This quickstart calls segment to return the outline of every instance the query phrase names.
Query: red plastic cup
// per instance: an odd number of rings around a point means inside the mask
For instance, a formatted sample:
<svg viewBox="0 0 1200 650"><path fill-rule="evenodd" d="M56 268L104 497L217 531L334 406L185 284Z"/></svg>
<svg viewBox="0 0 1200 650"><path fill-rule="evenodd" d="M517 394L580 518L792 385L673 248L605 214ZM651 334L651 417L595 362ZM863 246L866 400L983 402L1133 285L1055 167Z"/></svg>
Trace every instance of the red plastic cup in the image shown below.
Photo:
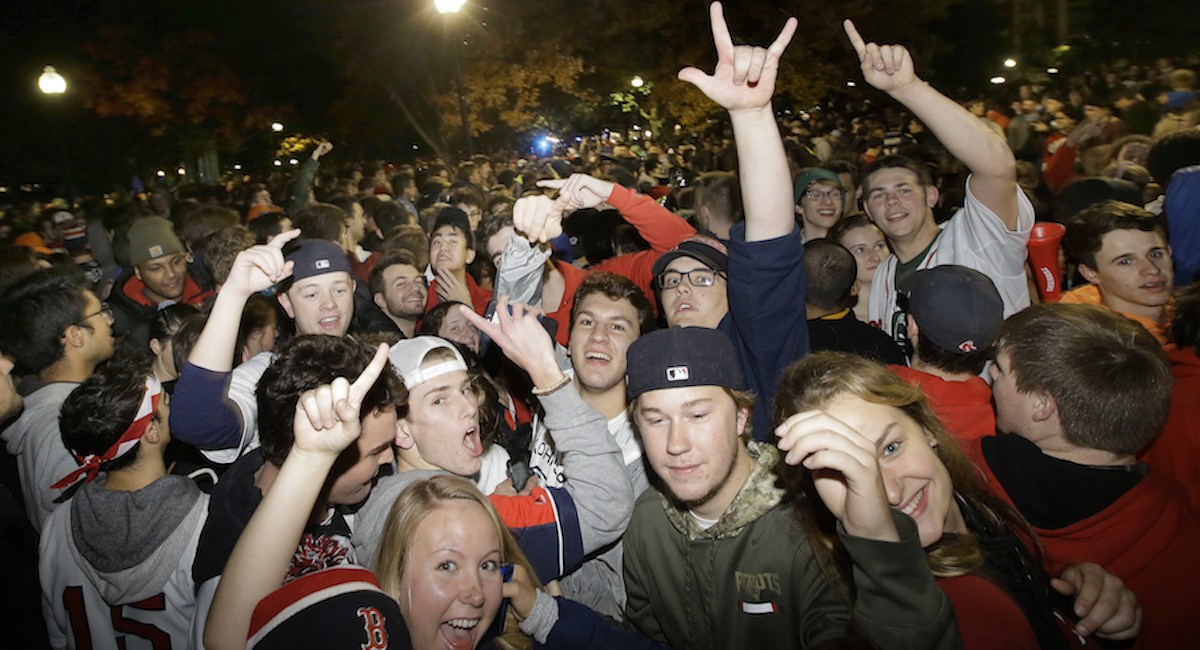
<svg viewBox="0 0 1200 650"><path fill-rule="evenodd" d="M1055 302L1060 298L1062 290L1062 271L1059 261L1059 245L1065 234L1067 228L1062 224L1050 222L1038 222L1033 226L1027 246L1028 254L1034 273L1036 287L1043 302Z"/></svg>

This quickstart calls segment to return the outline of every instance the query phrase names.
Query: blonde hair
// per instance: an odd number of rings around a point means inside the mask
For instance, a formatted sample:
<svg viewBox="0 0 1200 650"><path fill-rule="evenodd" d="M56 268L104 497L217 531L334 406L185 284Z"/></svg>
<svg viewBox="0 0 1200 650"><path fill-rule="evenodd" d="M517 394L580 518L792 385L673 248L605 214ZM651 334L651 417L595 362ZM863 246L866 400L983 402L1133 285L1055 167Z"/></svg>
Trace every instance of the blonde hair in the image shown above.
<svg viewBox="0 0 1200 650"><path fill-rule="evenodd" d="M414 483L404 489L394 502L385 522L375 561L376 572L381 589L399 603L401 595L401 582L406 566L409 548L413 541L417 528L425 518L448 502L458 500L476 503L483 509L496 531L500 544L501 562L522 566L539 589L541 585L534 569L489 500L470 481L451 475L439 475ZM518 629L514 610L509 607L504 626L505 633L494 641L506 650L532 648L532 640Z"/></svg>

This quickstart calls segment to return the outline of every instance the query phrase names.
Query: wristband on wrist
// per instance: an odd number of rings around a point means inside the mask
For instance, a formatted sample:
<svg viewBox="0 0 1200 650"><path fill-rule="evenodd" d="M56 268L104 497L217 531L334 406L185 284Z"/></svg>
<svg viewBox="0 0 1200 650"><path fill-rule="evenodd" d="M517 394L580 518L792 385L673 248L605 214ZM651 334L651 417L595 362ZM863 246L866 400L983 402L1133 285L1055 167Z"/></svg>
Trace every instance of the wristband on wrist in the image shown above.
<svg viewBox="0 0 1200 650"><path fill-rule="evenodd" d="M546 396L554 393L571 383L571 377L564 373L561 379L552 385L544 388L535 386L530 392L535 396Z"/></svg>

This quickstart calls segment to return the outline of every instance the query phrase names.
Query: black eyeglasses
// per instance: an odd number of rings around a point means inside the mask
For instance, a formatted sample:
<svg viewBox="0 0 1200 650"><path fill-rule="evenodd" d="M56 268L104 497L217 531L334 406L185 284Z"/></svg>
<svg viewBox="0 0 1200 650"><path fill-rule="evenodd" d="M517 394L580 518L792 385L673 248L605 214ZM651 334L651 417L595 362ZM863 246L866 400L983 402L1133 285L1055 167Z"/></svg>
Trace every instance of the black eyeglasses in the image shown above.
<svg viewBox="0 0 1200 650"><path fill-rule="evenodd" d="M671 270L662 272L657 278L660 288L669 289L677 287L686 278L691 287L712 287L715 283L716 278L725 274L711 269L702 268L684 272Z"/></svg>
<svg viewBox="0 0 1200 650"><path fill-rule="evenodd" d="M73 325L86 326L91 319L98 315L103 314L107 320L111 323L114 321L113 308L108 303L104 302L98 311L94 312L75 322Z"/></svg>

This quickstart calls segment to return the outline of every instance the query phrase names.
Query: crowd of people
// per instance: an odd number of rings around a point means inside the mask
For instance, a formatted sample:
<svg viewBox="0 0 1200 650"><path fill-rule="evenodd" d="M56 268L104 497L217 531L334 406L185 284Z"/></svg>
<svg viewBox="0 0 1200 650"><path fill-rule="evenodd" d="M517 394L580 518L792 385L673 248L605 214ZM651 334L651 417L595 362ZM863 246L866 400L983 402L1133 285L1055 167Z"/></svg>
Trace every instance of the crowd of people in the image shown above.
<svg viewBox="0 0 1200 650"><path fill-rule="evenodd" d="M843 26L866 83L891 99L877 107L836 101L807 112L777 111L773 101L778 65L798 27L790 18L768 47L735 45L718 2L709 9L717 61L711 72L687 66L678 75L727 112L728 132L669 146L588 139L548 160L479 156L457 163L329 165L332 144L319 144L295 175L128 197L20 207L6 215L0 274L0 406L8 463L4 468L5 591L23 647L695 648L800 647L958 648L1189 647L1189 624L1200 612L1189 586L1200 578L1200 358L1200 108L1191 71L1165 63L1073 78L1067 87L1023 85L1010 108L977 98L952 99L919 78L906 47L868 42L848 19Z"/></svg>

